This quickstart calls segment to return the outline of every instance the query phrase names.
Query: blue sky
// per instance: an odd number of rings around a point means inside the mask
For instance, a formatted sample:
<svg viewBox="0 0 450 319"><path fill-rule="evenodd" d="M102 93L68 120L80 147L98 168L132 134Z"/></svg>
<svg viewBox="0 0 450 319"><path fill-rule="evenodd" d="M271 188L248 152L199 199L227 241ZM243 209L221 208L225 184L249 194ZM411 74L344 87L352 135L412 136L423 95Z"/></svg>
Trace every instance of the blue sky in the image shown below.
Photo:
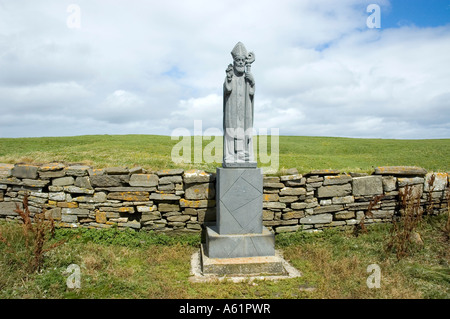
<svg viewBox="0 0 450 319"><path fill-rule="evenodd" d="M28 0L16 1L0 0L0 137L43 136L67 136L91 134L155 134L170 135L179 128L193 132L194 122L201 120L203 129L222 130L222 89L226 67L232 62L230 51L239 40L257 57L252 69L256 84L254 125L256 130L278 128L281 135L411 139L424 138L450 138L450 1L426 0L214 0L132 0ZM366 22L370 14L366 9L370 4L379 4L381 11L381 28L369 28Z"/></svg>
<svg viewBox="0 0 450 319"><path fill-rule="evenodd" d="M409 25L413 24L418 27L433 27L442 26L450 23L450 1L446 0L391 0L391 5L382 7L382 17L381 28L396 28L400 26ZM377 3L375 0L373 3Z"/></svg>

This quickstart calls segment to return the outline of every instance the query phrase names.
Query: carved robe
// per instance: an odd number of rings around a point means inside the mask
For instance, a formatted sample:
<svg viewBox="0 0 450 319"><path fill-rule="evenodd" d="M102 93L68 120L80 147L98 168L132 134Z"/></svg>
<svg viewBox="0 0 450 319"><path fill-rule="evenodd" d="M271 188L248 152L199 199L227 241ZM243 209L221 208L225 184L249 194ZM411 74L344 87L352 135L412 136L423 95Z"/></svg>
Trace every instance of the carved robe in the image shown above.
<svg viewBox="0 0 450 319"><path fill-rule="evenodd" d="M237 75L235 71L230 82L226 77L223 89L224 94L223 105L224 109L223 111L224 147L223 162L224 168L229 163L254 162L253 149L253 141L252 137L253 131L254 99L255 85L251 86L249 82L245 79L245 74Z"/></svg>

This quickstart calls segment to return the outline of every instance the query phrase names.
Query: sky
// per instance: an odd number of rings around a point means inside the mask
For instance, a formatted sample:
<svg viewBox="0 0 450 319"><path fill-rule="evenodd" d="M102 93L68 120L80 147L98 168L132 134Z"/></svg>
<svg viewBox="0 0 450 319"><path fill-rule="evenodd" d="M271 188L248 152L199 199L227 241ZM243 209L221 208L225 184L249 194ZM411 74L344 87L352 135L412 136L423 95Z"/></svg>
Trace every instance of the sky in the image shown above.
<svg viewBox="0 0 450 319"><path fill-rule="evenodd" d="M170 135L180 131L198 132L220 132L222 128L222 93L226 67L232 62L231 51L240 40L257 57L251 68L256 82L254 126L256 133L278 129L280 135L410 139L450 138L450 0L258 0L167 0L163 1L73 0L0 0L0 137L70 136L100 134L147 134Z"/></svg>

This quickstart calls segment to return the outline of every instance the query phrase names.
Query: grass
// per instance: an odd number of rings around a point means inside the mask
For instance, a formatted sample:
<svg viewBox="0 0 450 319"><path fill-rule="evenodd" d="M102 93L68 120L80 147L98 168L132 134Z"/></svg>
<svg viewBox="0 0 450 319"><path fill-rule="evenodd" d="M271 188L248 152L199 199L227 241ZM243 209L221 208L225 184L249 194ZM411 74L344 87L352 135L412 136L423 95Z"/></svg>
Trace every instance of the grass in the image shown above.
<svg viewBox="0 0 450 319"><path fill-rule="evenodd" d="M259 299L324 298L439 298L450 299L450 252L448 239L442 231L447 216L429 216L418 229L424 242L423 246L415 248L410 255L398 261L395 254L386 251L385 242L392 224L369 225L367 233L355 237L351 231L326 230L319 234L297 233L276 235L276 245L290 263L302 272L302 277L276 281L261 281L194 283L189 281L191 255L198 249L199 235L186 234L181 237L158 233L110 230L57 230L55 241L65 239L66 243L47 253L42 271L33 273L27 273L1 252L4 247L0 245L0 298L128 298L132 299L165 298ZM70 290L66 285L67 275L63 273L69 265L74 263L81 267L81 288ZM375 263L381 267L381 287L370 289L366 286L367 266ZM14 236L20 231L15 224L2 222L0 228L5 235Z"/></svg>
<svg viewBox="0 0 450 319"><path fill-rule="evenodd" d="M375 166L401 165L422 167L430 171L450 171L450 139L422 140L359 139L353 138L318 137L280 136L279 145L279 170L296 167L302 174L315 169L337 169L348 172L371 172ZM213 170L221 163L185 163L177 164L172 161L171 154L172 149L180 140L171 140L171 136L143 135L94 135L90 136L24 138L0 138L0 163L15 163L19 162L40 163L56 161L85 163L99 168L111 166L139 166L151 170L157 170L165 168L195 168L209 170ZM208 140L203 140L203 147L212 142ZM270 154L271 147L269 143L268 149Z"/></svg>

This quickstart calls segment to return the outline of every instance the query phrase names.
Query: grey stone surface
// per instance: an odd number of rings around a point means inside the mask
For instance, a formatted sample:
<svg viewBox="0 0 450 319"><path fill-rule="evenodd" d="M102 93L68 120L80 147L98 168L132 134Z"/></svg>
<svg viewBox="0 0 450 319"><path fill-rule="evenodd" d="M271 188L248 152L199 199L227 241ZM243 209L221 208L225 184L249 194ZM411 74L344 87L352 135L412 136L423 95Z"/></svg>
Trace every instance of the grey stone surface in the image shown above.
<svg viewBox="0 0 450 319"><path fill-rule="evenodd" d="M242 234L261 233L262 229L263 188L263 181L261 169L239 169L217 168L217 223L219 234Z"/></svg>
<svg viewBox="0 0 450 319"><path fill-rule="evenodd" d="M91 185L94 187L117 187L121 186L120 180L117 178L113 176L107 175L91 175L90 178Z"/></svg>
<svg viewBox="0 0 450 319"><path fill-rule="evenodd" d="M428 173L425 178L424 191L429 191L433 188L433 191L444 191L448 184L448 177L449 177L447 173ZM433 175L434 177L434 181L432 185L430 187L429 183L432 177Z"/></svg>
<svg viewBox="0 0 450 319"><path fill-rule="evenodd" d="M206 255L203 244L200 251L200 265L202 276L206 275L227 276L228 279L231 276L238 276L242 278L249 276L257 276L261 275L270 276L286 276L288 272L285 267L286 262L279 256L246 257L242 258L233 258L225 259L211 258Z"/></svg>
<svg viewBox="0 0 450 319"><path fill-rule="evenodd" d="M159 178L159 185L163 185L173 183L182 183L183 181L182 176L178 175L173 175L169 176L163 176Z"/></svg>
<svg viewBox="0 0 450 319"><path fill-rule="evenodd" d="M94 194L94 190L92 189L87 189L74 186L64 186L64 191L68 193L75 194L90 194L88 195Z"/></svg>
<svg viewBox="0 0 450 319"><path fill-rule="evenodd" d="M18 178L36 179L38 175L38 171L39 167L37 166L25 164L16 164L13 169L12 167L11 174L12 176Z"/></svg>
<svg viewBox="0 0 450 319"><path fill-rule="evenodd" d="M306 193L306 189L304 188L299 188L285 187L281 189L279 195L282 196L303 195L307 194Z"/></svg>
<svg viewBox="0 0 450 319"><path fill-rule="evenodd" d="M413 177L409 178L401 177L402 178L398 178L397 181L398 187L403 187L409 185L410 185L424 184L425 179L421 177Z"/></svg>
<svg viewBox="0 0 450 319"><path fill-rule="evenodd" d="M160 170L155 173L160 177L163 176L179 175L181 175L185 172L184 171L183 169L166 169L164 170Z"/></svg>
<svg viewBox="0 0 450 319"><path fill-rule="evenodd" d="M0 163L0 178L7 178L12 176L12 169L14 168L14 164L8 164Z"/></svg>
<svg viewBox="0 0 450 319"><path fill-rule="evenodd" d="M382 180L384 193L385 192L390 192L396 190L396 186L397 178L393 176L383 176Z"/></svg>
<svg viewBox="0 0 450 319"><path fill-rule="evenodd" d="M23 185L36 188L41 188L47 186L50 182L51 181L45 180L38 180L26 179L22 179Z"/></svg>
<svg viewBox="0 0 450 319"><path fill-rule="evenodd" d="M407 176L410 175L424 176L428 172L424 169L419 167L411 166L384 166L380 167L376 167L374 170L374 174L381 175Z"/></svg>
<svg viewBox="0 0 450 319"><path fill-rule="evenodd" d="M89 215L89 211L88 209L76 208L62 208L62 215L76 215L86 217Z"/></svg>
<svg viewBox="0 0 450 319"><path fill-rule="evenodd" d="M213 199L215 196L215 187L214 183L201 183L197 184L187 184L185 187L185 198L190 200L203 199Z"/></svg>
<svg viewBox="0 0 450 319"><path fill-rule="evenodd" d="M52 182L52 186L65 186L74 185L75 180L72 176L68 176L66 177L62 177L53 179Z"/></svg>
<svg viewBox="0 0 450 319"><path fill-rule="evenodd" d="M188 184L197 183L202 183L211 182L215 181L216 177L215 174L210 173L200 170L188 170L183 173L183 177L184 183Z"/></svg>
<svg viewBox="0 0 450 319"><path fill-rule="evenodd" d="M157 193L152 193L149 199L152 200L158 200L173 201L177 201L181 199L181 197L177 195L173 194Z"/></svg>
<svg viewBox="0 0 450 319"><path fill-rule="evenodd" d="M19 214L14 211L16 208L16 204L18 205L21 210L23 207L22 203L20 202L0 202L0 215L15 216L16 216Z"/></svg>
<svg viewBox="0 0 450 319"><path fill-rule="evenodd" d="M323 183L324 186L329 185L336 185L345 184L351 182L352 178L350 175L339 175L335 176L325 176Z"/></svg>
<svg viewBox="0 0 450 319"><path fill-rule="evenodd" d="M305 217L300 219L300 223L303 224L322 224L331 223L333 218L332 219L332 214L331 214L325 213L327 214L320 214L316 215L308 216Z"/></svg>
<svg viewBox="0 0 450 319"><path fill-rule="evenodd" d="M92 189L92 186L90 182L90 178L88 176L85 176L81 177L77 177L74 184L75 186L88 189Z"/></svg>
<svg viewBox="0 0 450 319"><path fill-rule="evenodd" d="M257 234L235 234L219 235L216 227L206 227L207 231L206 242L206 249L208 257L213 258L236 258L245 257L268 256L273 256L275 253L275 241L274 234L264 227L261 233Z"/></svg>
<svg viewBox="0 0 450 319"><path fill-rule="evenodd" d="M381 176L366 176L362 177L357 177L353 178L353 196L367 196L378 195L383 194L383 185Z"/></svg>
<svg viewBox="0 0 450 319"><path fill-rule="evenodd" d="M239 41L231 52L233 59L233 64L230 64L226 70L226 76L223 87L224 104L223 125L224 138L223 149L223 167L237 167L244 168L256 167L253 151L253 126L254 104L255 82L254 78L250 70L251 65L255 60L253 52L248 53L244 45Z"/></svg>
<svg viewBox="0 0 450 319"><path fill-rule="evenodd" d="M342 185L338 185L322 186L318 188L317 193L317 197L319 198L334 197L339 197L351 195L352 189L351 185L349 184L344 184Z"/></svg>
<svg viewBox="0 0 450 319"><path fill-rule="evenodd" d="M66 168L66 175L71 176L84 176L88 175L88 171L90 168L89 166L85 165L73 165Z"/></svg>
<svg viewBox="0 0 450 319"><path fill-rule="evenodd" d="M139 187L139 186L144 187L146 187L157 186L159 178L156 174L135 174L133 175L132 175L129 182L130 186Z"/></svg>
<svg viewBox="0 0 450 319"><path fill-rule="evenodd" d="M109 175L127 175L129 172L128 168L124 167L109 167L104 169L104 172Z"/></svg>

